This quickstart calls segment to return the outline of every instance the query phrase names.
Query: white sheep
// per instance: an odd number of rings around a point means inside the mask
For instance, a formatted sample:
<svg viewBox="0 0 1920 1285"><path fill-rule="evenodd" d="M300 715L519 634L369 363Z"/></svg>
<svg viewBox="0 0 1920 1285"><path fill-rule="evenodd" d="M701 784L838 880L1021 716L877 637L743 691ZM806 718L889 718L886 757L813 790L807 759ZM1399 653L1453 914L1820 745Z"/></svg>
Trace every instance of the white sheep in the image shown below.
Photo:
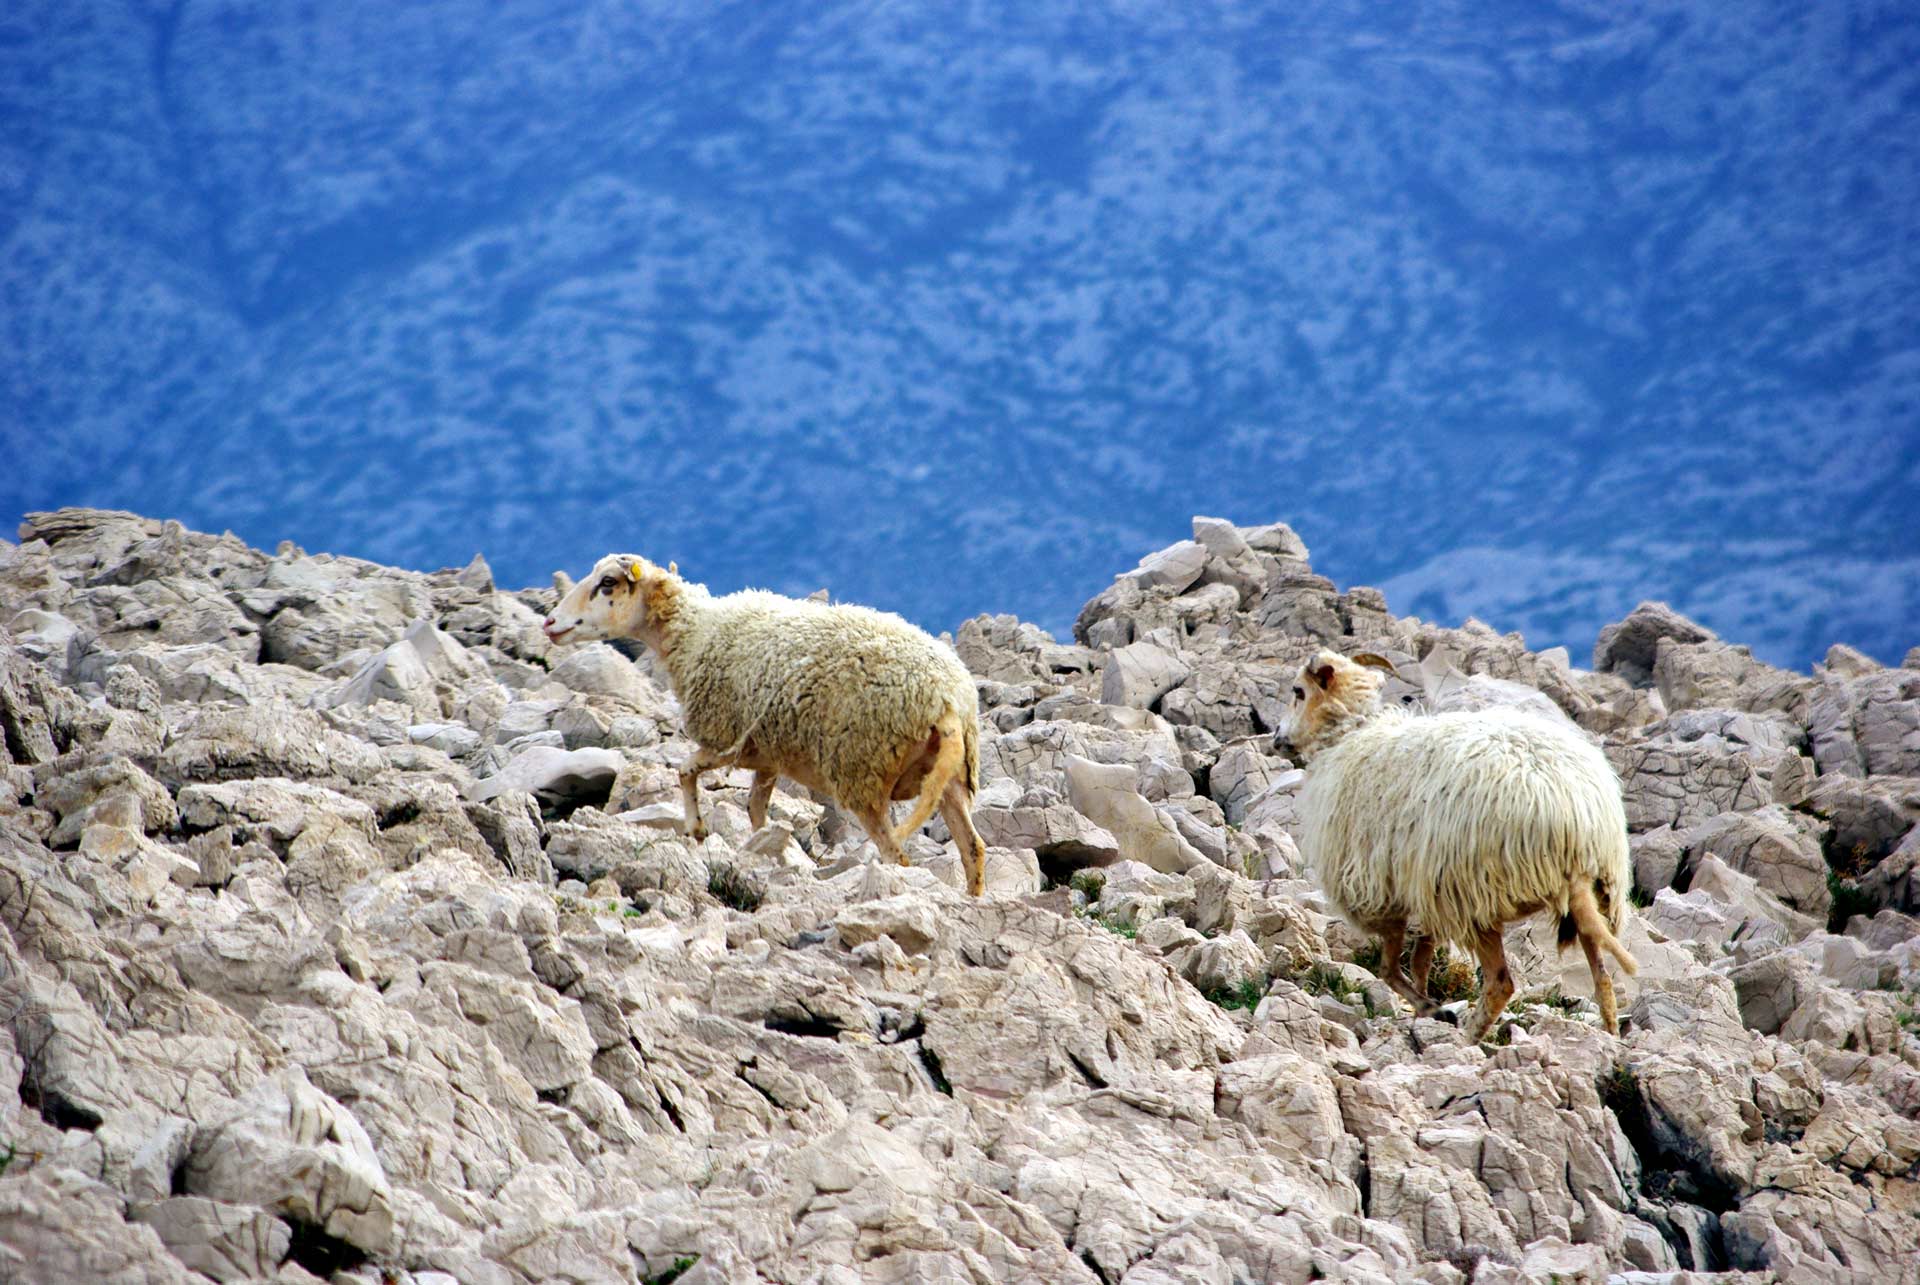
<svg viewBox="0 0 1920 1285"><path fill-rule="evenodd" d="M563 597L542 625L552 642L629 638L640 640L660 657L682 707L687 731L699 747L681 774L688 834L706 835L698 804L698 777L706 770L738 766L755 772L747 806L755 830L763 824L774 783L780 775L826 793L862 825L884 856L908 863L900 845L938 807L958 846L971 894L984 891L984 846L970 819L971 800L977 790L978 724L975 682L952 649L893 614L749 590L719 597L635 555L609 555ZM890 824L890 801L916 799L910 818L896 830Z"/></svg>
<svg viewBox="0 0 1920 1285"><path fill-rule="evenodd" d="M1618 1034L1614 991L1598 953L1607 950L1631 976L1638 966L1617 938L1624 926L1631 876L1626 823L1618 779L1601 752L1572 728L1508 707L1419 717L1382 705L1379 695L1387 662L1371 654L1351 660L1324 649L1304 665L1294 690L1295 707L1285 734L1308 773L1299 801L1302 846L1333 906L1350 922L1382 939L1383 980L1422 1013L1432 1009L1425 992L1434 944L1440 940L1473 949L1482 967L1482 994L1468 1034L1482 1038L1514 992L1503 949L1503 927L1546 909L1558 915L1561 950L1577 936L1585 952L1605 1026ZM1401 974L1400 952L1411 923L1417 931L1411 986Z"/></svg>

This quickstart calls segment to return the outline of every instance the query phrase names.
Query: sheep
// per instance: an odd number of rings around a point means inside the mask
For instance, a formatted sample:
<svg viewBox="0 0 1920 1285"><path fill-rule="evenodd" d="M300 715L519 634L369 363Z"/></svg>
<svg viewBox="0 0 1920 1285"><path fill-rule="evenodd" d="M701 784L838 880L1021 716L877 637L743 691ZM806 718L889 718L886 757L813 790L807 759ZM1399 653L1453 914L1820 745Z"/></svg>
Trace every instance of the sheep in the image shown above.
<svg viewBox="0 0 1920 1285"><path fill-rule="evenodd" d="M978 787L978 721L975 682L951 648L893 614L752 590L719 596L633 554L602 557L588 577L565 593L542 625L551 642L635 638L659 656L681 705L687 731L699 747L681 773L686 833L699 840L707 834L698 803L699 776L707 770L738 766L754 771L747 807L754 830L763 826L775 781L781 775L829 795L865 829L883 856L908 864L900 844L938 808L957 844L971 895L983 893L985 847L971 821L970 806ZM896 830L890 824L889 802L915 799L910 818Z"/></svg>
<svg viewBox="0 0 1920 1285"><path fill-rule="evenodd" d="M1572 728L1508 707L1418 717L1382 705L1379 692L1390 663L1374 655L1347 658L1323 649L1304 665L1293 691L1295 705L1284 734L1308 775L1299 800L1302 845L1332 906L1354 925L1381 938L1384 982L1422 1013L1433 1010L1424 992L1436 941L1470 947L1482 967L1482 994L1467 1032L1478 1042L1514 993L1502 943L1504 926L1548 909L1558 914L1561 950L1577 937L1584 949L1605 1027L1618 1035L1615 995L1599 954L1606 950L1630 976L1638 966L1621 942L1631 878L1626 822L1618 779L1601 752ZM1401 975L1400 954L1410 923L1417 925L1411 984Z"/></svg>

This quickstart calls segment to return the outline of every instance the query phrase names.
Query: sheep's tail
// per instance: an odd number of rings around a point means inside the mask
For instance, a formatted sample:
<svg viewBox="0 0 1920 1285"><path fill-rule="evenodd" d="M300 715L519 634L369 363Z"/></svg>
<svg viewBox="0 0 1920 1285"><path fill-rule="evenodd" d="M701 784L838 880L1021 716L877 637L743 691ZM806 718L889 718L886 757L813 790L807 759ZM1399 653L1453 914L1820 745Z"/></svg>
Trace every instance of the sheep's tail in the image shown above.
<svg viewBox="0 0 1920 1285"><path fill-rule="evenodd" d="M895 832L896 841L903 843L923 825L935 810L948 784L957 779L977 756L971 750L977 735L977 720L960 718L956 711L947 710L932 727L942 738L934 762L923 779L922 788L910 817Z"/></svg>

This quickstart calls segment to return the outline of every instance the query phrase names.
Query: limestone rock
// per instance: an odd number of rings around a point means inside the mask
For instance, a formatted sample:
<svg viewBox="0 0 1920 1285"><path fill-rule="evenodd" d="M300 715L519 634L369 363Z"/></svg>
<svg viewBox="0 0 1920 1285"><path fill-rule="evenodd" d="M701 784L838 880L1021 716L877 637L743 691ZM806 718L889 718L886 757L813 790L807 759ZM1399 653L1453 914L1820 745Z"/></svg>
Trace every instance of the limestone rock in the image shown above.
<svg viewBox="0 0 1920 1285"><path fill-rule="evenodd" d="M625 761L617 752L599 749L564 750L537 746L522 751L497 773L474 783L467 796L475 802L485 802L516 790L552 800L605 798Z"/></svg>
<svg viewBox="0 0 1920 1285"><path fill-rule="evenodd" d="M1064 763L1073 807L1113 836L1124 859L1142 862L1158 871L1183 872L1207 859L1180 835L1178 825L1154 807L1134 788L1138 773L1122 765L1105 765L1070 755Z"/></svg>
<svg viewBox="0 0 1920 1285"><path fill-rule="evenodd" d="M25 1279L376 1279L485 1285L552 1279L1187 1281L1627 1279L1723 1264L1796 1279L1898 1279L1909 1255L1920 1098L1904 990L1920 983L1912 906L1920 845L1906 810L1904 675L1838 650L1813 678L1784 674L1647 610L1615 630L1613 672L1584 675L1513 634L1395 619L1380 594L1318 577L1292 531L1196 519L1193 540L1122 575L1085 610L1074 647L1012 617L976 617L955 636L983 703L976 823L989 840L987 895L970 898L941 820L905 840L910 866L883 865L839 810L784 782L759 833L748 830L746 772L710 776L706 840L679 835L678 767L692 749L653 662L594 645L548 654L537 624L552 591L498 592L483 562L423 575L285 549L275 557L134 515L73 511L32 519L24 545L0 545L0 590L30 643L0 645L0 1154L0 1275ZM1605 737L1633 818L1636 882L1654 904L1628 917L1620 1038L1598 1029L1581 953L1558 951L1551 915L1513 927L1507 948L1521 991L1501 1044L1469 1045L1454 1022L1409 1015L1352 956L1365 940L1329 913L1293 842L1302 773L1270 751L1293 666L1323 641L1388 655L1412 711L1525 703ZM1825 861L1879 913L1824 932ZM137 613L161 604L181 614L155 631ZM1170 688L1133 661L1184 671Z"/></svg>
<svg viewBox="0 0 1920 1285"><path fill-rule="evenodd" d="M293 1235L287 1223L258 1209L192 1196L161 1199L140 1209L136 1219L154 1229L171 1252L185 1266L217 1281L252 1281L273 1276L287 1257Z"/></svg>
<svg viewBox="0 0 1920 1285"><path fill-rule="evenodd" d="M313 1086L296 1066L264 1078L236 1101L230 1114L202 1125L187 1161L184 1179L187 1193L237 1205L259 1205L371 1254L388 1250L394 1231L392 1193L369 1138L354 1116L333 1099Z"/></svg>
<svg viewBox="0 0 1920 1285"><path fill-rule="evenodd" d="M109 1187L66 1166L40 1165L0 1182L0 1275L27 1285L55 1285L88 1280L127 1282L131 1285L187 1285L195 1278L152 1229L124 1220L124 1200Z"/></svg>
<svg viewBox="0 0 1920 1285"><path fill-rule="evenodd" d="M1690 862L1708 853L1722 860L1730 868L1753 877L1760 887L1801 913L1824 922L1832 900L1827 884L1829 871L1816 837L1795 825L1792 817L1782 808L1772 805L1750 812L1732 812L1708 819L1686 833Z"/></svg>
<svg viewBox="0 0 1920 1285"><path fill-rule="evenodd" d="M1101 698L1107 704L1149 709L1165 694L1187 679L1192 671L1181 662L1176 652L1159 639L1144 639L1120 648L1111 653L1104 671Z"/></svg>
<svg viewBox="0 0 1920 1285"><path fill-rule="evenodd" d="M171 730L154 773L168 784L275 776L299 779L334 778L352 781L369 780L385 767L385 760L369 743L334 730L312 711L274 703L243 709L202 705Z"/></svg>
<svg viewBox="0 0 1920 1285"><path fill-rule="evenodd" d="M1643 602L1623 620L1605 627L1600 631L1593 654L1593 669L1602 673L1617 673L1638 687L1651 683L1659 640L1670 639L1682 643L1694 643L1715 640L1712 632L1681 615L1662 602Z"/></svg>
<svg viewBox="0 0 1920 1285"><path fill-rule="evenodd" d="M1208 552L1207 546L1195 540L1177 543L1143 558L1137 568L1123 577L1143 589L1165 586L1177 592L1185 589L1197 580L1205 564Z"/></svg>

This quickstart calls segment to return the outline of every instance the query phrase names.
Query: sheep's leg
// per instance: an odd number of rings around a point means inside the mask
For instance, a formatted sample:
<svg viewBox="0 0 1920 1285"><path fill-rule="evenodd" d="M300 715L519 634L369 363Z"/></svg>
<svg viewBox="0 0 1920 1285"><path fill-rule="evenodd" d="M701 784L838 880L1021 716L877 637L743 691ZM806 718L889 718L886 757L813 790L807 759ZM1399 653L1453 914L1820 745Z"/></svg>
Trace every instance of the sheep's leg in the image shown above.
<svg viewBox="0 0 1920 1285"><path fill-rule="evenodd" d="M1476 1043L1484 1038L1514 993L1514 987L1504 953L1503 934L1498 926L1481 930L1473 945L1481 966L1482 978L1481 997L1468 1031L1468 1038Z"/></svg>
<svg viewBox="0 0 1920 1285"><path fill-rule="evenodd" d="M1604 919L1600 915L1591 890L1583 886L1575 889L1570 899L1570 910L1575 920L1578 935L1590 969L1596 999L1605 1027L1610 1034L1618 1036L1617 1007L1613 985L1600 956L1605 941L1598 934L1606 931Z"/></svg>
<svg viewBox="0 0 1920 1285"><path fill-rule="evenodd" d="M891 825L887 803L884 798L879 802L857 810L856 818L876 845L883 859L892 860L903 866L911 865L907 855L896 838Z"/></svg>
<svg viewBox="0 0 1920 1285"><path fill-rule="evenodd" d="M1419 1011L1430 1014L1438 1007L1432 1000L1429 990L1429 979L1436 946L1435 940L1430 935L1420 934L1416 937L1411 966L1412 986L1419 999Z"/></svg>
<svg viewBox="0 0 1920 1285"><path fill-rule="evenodd" d="M984 860L985 846L973 825L970 813L970 793L959 780L949 781L942 794L939 805L942 817L954 839L965 873L969 895L980 897L984 890Z"/></svg>
<svg viewBox="0 0 1920 1285"><path fill-rule="evenodd" d="M752 830L757 832L764 826L777 774L770 770L760 770L755 772L748 799L748 811Z"/></svg>
<svg viewBox="0 0 1920 1285"><path fill-rule="evenodd" d="M699 779L702 772L726 765L729 759L699 747L681 772L680 777L685 813L684 831L696 841L703 841L709 833L700 812L698 799Z"/></svg>
<svg viewBox="0 0 1920 1285"><path fill-rule="evenodd" d="M1619 1034L1615 993L1610 979L1600 958L1600 946L1591 938L1582 933L1580 940L1588 962L1593 982L1595 994L1605 1029L1615 1037Z"/></svg>
<svg viewBox="0 0 1920 1285"><path fill-rule="evenodd" d="M1401 962L1407 926L1405 920L1395 920L1382 925L1379 930L1381 941L1381 980L1395 993L1408 1000L1417 1015L1423 1008L1421 994L1409 985L1402 971Z"/></svg>

